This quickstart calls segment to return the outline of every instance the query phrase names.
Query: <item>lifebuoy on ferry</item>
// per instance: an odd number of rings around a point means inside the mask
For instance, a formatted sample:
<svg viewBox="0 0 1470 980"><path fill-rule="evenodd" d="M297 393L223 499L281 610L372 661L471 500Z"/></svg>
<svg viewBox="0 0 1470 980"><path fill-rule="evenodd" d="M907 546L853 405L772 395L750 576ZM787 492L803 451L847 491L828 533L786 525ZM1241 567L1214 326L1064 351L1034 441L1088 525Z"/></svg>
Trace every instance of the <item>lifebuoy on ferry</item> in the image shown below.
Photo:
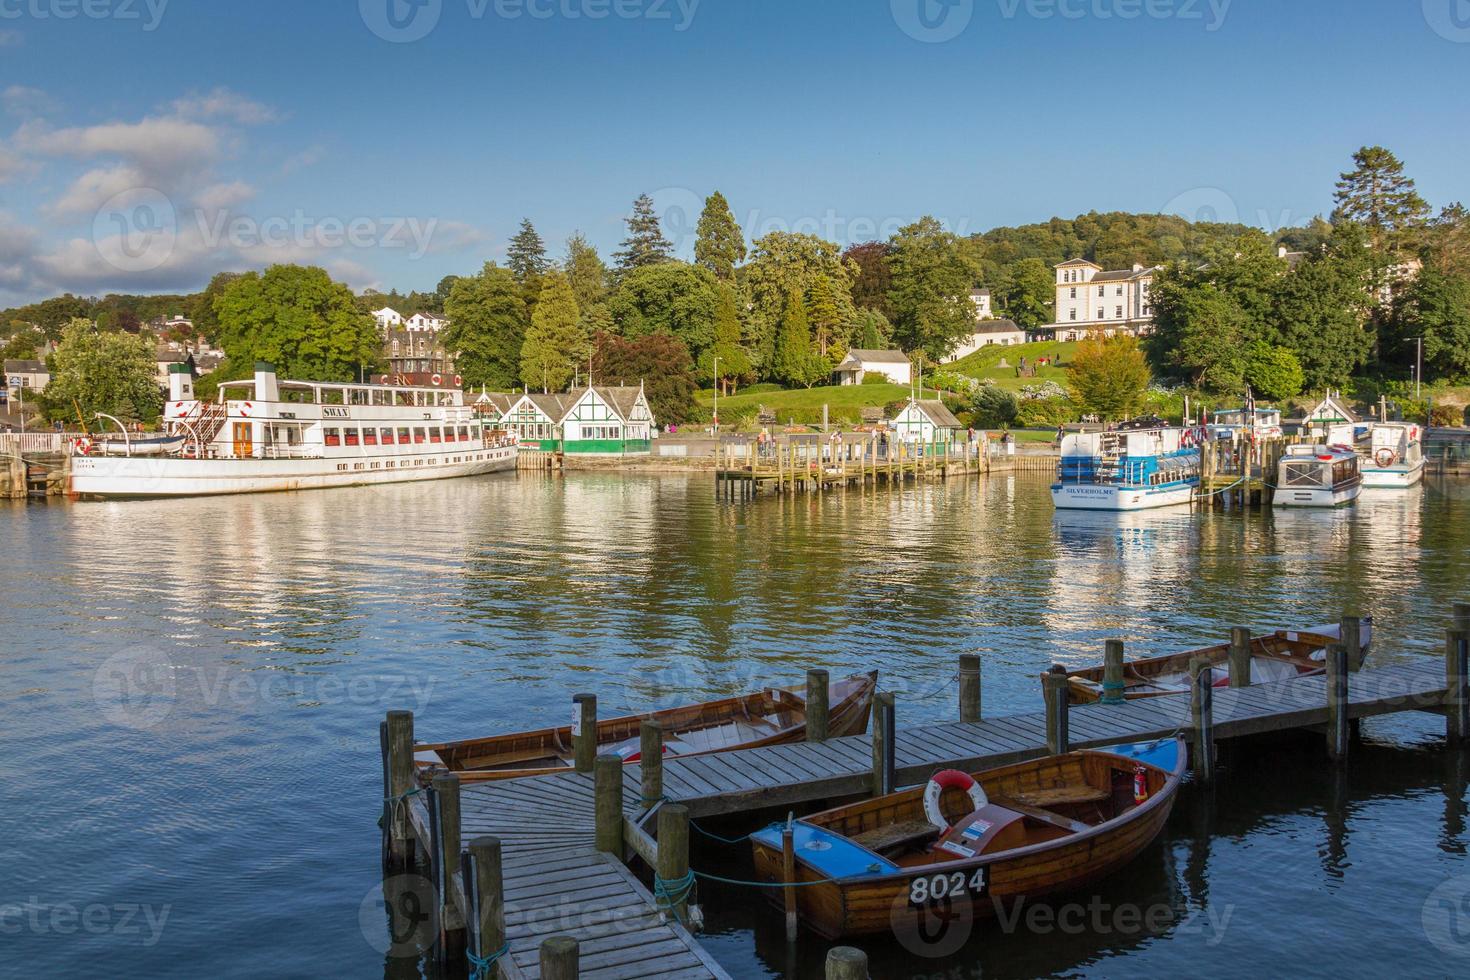
<svg viewBox="0 0 1470 980"><path fill-rule="evenodd" d="M942 835L950 830L951 825L945 818L940 806L940 801L945 789L963 789L969 796L972 803L972 810L978 810L987 805L988 799L982 787L973 777L962 771L950 769L937 772L926 785L924 796L924 812L930 823L938 829Z"/></svg>
<svg viewBox="0 0 1470 980"><path fill-rule="evenodd" d="M434 386L440 386L442 383L442 376L436 373L431 376L431 381Z"/></svg>
<svg viewBox="0 0 1470 980"><path fill-rule="evenodd" d="M79 455L85 456L90 455L93 448L93 444L90 438L83 437L75 440L74 444L76 451Z"/></svg>
<svg viewBox="0 0 1470 980"><path fill-rule="evenodd" d="M463 380L461 375L455 375L453 380L455 387L463 387Z"/></svg>
<svg viewBox="0 0 1470 980"><path fill-rule="evenodd" d="M1381 447L1374 453L1374 460L1378 467L1382 468L1386 468L1393 465L1399 459L1396 451L1388 447Z"/></svg>

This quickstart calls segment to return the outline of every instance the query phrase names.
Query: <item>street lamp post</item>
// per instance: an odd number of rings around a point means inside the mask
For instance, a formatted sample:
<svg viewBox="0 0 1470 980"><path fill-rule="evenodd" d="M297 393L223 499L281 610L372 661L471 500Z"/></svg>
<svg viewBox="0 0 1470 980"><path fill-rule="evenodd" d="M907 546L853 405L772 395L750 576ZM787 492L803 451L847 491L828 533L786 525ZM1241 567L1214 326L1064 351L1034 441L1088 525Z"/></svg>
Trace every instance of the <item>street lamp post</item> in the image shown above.
<svg viewBox="0 0 1470 980"><path fill-rule="evenodd" d="M1421 399L1422 379L1422 362L1423 336L1416 337L1416 401Z"/></svg>
<svg viewBox="0 0 1470 980"><path fill-rule="evenodd" d="M719 432L718 401L719 386L720 388L718 369L718 356L713 356L714 389L713 410L713 425L714 433L718 438Z"/></svg>

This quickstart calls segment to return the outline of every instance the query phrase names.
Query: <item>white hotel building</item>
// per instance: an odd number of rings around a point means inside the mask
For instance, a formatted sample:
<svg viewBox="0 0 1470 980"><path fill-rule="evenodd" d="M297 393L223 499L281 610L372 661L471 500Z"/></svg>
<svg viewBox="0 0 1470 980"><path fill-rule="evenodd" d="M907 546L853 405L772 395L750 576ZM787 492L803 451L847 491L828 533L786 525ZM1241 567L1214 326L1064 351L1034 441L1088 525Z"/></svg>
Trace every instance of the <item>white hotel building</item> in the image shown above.
<svg viewBox="0 0 1470 980"><path fill-rule="evenodd" d="M1131 270L1107 271L1085 259L1073 259L1056 266L1056 322L1048 328L1054 330L1056 339L1062 341L1082 340L1090 335L1108 337L1124 332L1138 336L1148 335L1152 329L1151 285L1158 268L1135 264Z"/></svg>

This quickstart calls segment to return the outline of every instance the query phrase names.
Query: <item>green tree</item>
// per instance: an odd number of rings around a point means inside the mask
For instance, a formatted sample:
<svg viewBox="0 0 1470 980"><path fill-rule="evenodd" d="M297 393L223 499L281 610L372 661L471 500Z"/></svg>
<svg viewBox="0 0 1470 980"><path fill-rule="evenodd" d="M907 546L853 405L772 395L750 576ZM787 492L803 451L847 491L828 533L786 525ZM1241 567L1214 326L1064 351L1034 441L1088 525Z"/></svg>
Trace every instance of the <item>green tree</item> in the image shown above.
<svg viewBox="0 0 1470 980"><path fill-rule="evenodd" d="M537 280L549 267L544 242L528 218L523 218L518 231L509 242L506 255L507 266L518 282L525 283Z"/></svg>
<svg viewBox="0 0 1470 980"><path fill-rule="evenodd" d="M240 273L222 272L214 275L204 290L198 294L190 309L189 317L196 332L216 344L219 340L220 326L215 304L218 299L231 284L240 278Z"/></svg>
<svg viewBox="0 0 1470 980"><path fill-rule="evenodd" d="M720 280L727 283L734 282L736 266L745 260L747 251L741 230L725 198L718 190L707 198L698 223L694 254L696 264L708 269Z"/></svg>
<svg viewBox="0 0 1470 980"><path fill-rule="evenodd" d="M876 309L860 309L856 314L851 332L854 339L854 346L860 349L871 350L886 350L891 342L892 327L882 312Z"/></svg>
<svg viewBox="0 0 1470 980"><path fill-rule="evenodd" d="M443 312L456 282L461 277L451 274L441 278L437 285L433 295L436 303L435 311Z"/></svg>
<svg viewBox="0 0 1470 980"><path fill-rule="evenodd" d="M763 377L779 381L779 375L773 368L779 325L793 289L803 296L809 295L818 277L827 277L842 323L851 323L856 318L851 296L852 267L842 259L837 245L812 235L773 231L753 243L750 260L742 270L748 308L746 319L746 346L756 370Z"/></svg>
<svg viewBox="0 0 1470 980"><path fill-rule="evenodd" d="M877 310L884 314L885 320L891 320L893 313L889 300L889 293L892 287L892 276L888 260L891 249L886 242L872 241L851 246L841 254L843 259L853 271L852 277L851 294L854 305L860 308Z"/></svg>
<svg viewBox="0 0 1470 980"><path fill-rule="evenodd" d="M697 412L696 389L691 358L681 341L666 334L657 333L637 338L625 338L603 333L596 337L592 368L598 384L642 386L656 424L682 423L695 417Z"/></svg>
<svg viewBox="0 0 1470 980"><path fill-rule="evenodd" d="M808 298L808 321L815 334L815 351L819 356L827 359L829 371L845 357L848 343L841 312L829 278L821 275L814 280Z"/></svg>
<svg viewBox="0 0 1470 980"><path fill-rule="evenodd" d="M1334 225L1349 220L1367 227L1373 247L1386 251L1393 251L1411 244L1423 228L1429 215L1429 206L1416 190L1413 180L1404 175L1403 165L1393 153L1381 146L1362 147L1353 155L1354 169L1341 174L1335 192L1336 209L1333 218Z"/></svg>
<svg viewBox="0 0 1470 980"><path fill-rule="evenodd" d="M274 363L281 376L320 381L355 381L367 375L380 361L382 340L371 317L357 309L350 288L334 281L322 268L291 265L272 265L263 273L247 272L227 286L214 303L219 322L219 342L228 359L228 370L221 379L248 375L257 361Z"/></svg>
<svg viewBox="0 0 1470 980"><path fill-rule="evenodd" d="M582 333L574 294L565 274L554 270L543 276L543 288L524 340L521 352L521 376L528 387L540 388L545 391L561 391L572 381L577 367L589 352L590 338Z"/></svg>
<svg viewBox="0 0 1470 980"><path fill-rule="evenodd" d="M773 376L785 384L810 388L828 374L825 360L814 353L804 300L799 290L793 289L788 293L783 313L779 322L772 369Z"/></svg>
<svg viewBox="0 0 1470 980"><path fill-rule="evenodd" d="M671 261L673 248L671 244L664 236L651 197L643 193L634 203L632 212L627 219L628 237L622 244L622 249L615 254L620 275L624 275L634 269Z"/></svg>
<svg viewBox="0 0 1470 980"><path fill-rule="evenodd" d="M894 236L889 261L893 279L890 293L895 339L905 351L922 350L932 362L941 363L948 358L960 341L974 331L974 310L969 295L975 274L956 236L944 229L935 218L927 216L903 228Z"/></svg>
<svg viewBox="0 0 1470 980"><path fill-rule="evenodd" d="M527 318L521 287L509 270L487 262L479 274L457 278L445 303L445 312L450 321L441 339L446 348L454 353L458 371L468 387L483 386L500 391L511 391L520 376L520 358Z"/></svg>
<svg viewBox="0 0 1470 980"><path fill-rule="evenodd" d="M1372 347L1372 339L1366 328L1372 295L1371 259L1362 227L1351 223L1335 227L1332 241L1322 254L1306 258L1291 275L1281 278L1273 303L1274 334L1264 340L1294 350L1301 362L1308 389L1345 386L1354 372L1367 363Z"/></svg>
<svg viewBox="0 0 1470 980"><path fill-rule="evenodd" d="M1145 357L1135 338L1125 334L1103 340L1089 339L1079 344L1068 370L1069 389L1073 400L1083 412L1095 413L1109 420L1121 420L1132 414L1141 403L1151 378Z"/></svg>
<svg viewBox="0 0 1470 980"><path fill-rule="evenodd" d="M740 380L751 373L751 362L742 344L742 326L739 318L737 297L733 287L721 284L715 311L713 330L714 338L712 344L705 350L698 363L699 377L717 384L725 391L733 392Z"/></svg>
<svg viewBox="0 0 1470 980"><path fill-rule="evenodd" d="M598 253L580 231L570 237L566 244L565 272L571 284L579 309L585 313L600 304L605 303L608 297L608 274L606 266Z"/></svg>
<svg viewBox="0 0 1470 980"><path fill-rule="evenodd" d="M1395 320L1404 342L1400 346L1406 352L1412 348L1411 338L1423 337L1424 362L1431 375L1457 384L1470 380L1470 280L1447 274L1437 268L1426 266L1397 303Z"/></svg>
<svg viewBox="0 0 1470 980"><path fill-rule="evenodd" d="M609 302L609 310L621 333L631 338L661 332L680 338L697 363L715 341L715 321L723 286L708 269L682 262L669 262L633 269L624 276Z"/></svg>
<svg viewBox="0 0 1470 980"><path fill-rule="evenodd" d="M1010 267L997 289L998 313L1014 321L1021 329L1031 330L1054 321L1055 289L1055 274L1040 258L1024 258Z"/></svg>
<svg viewBox="0 0 1470 980"><path fill-rule="evenodd" d="M994 384L982 384L976 389L972 399L972 411L974 415L975 424L983 428L1008 428L1016 421L1020 408L1019 401L1014 394Z"/></svg>
<svg viewBox="0 0 1470 980"><path fill-rule="evenodd" d="M163 396L156 382L153 344L149 339L125 333L99 330L93 322L78 317L62 328L60 343L48 361L51 378L43 393L47 416L57 420L74 420L79 410L86 425L94 426L97 413L105 413L124 421L152 421L158 417L162 408Z"/></svg>
<svg viewBox="0 0 1470 980"><path fill-rule="evenodd" d="M1305 380L1300 362L1295 353L1285 347L1273 346L1257 340L1248 346L1244 353L1243 375L1245 380L1257 396L1269 401L1281 402L1300 394Z"/></svg>
<svg viewBox="0 0 1470 980"><path fill-rule="evenodd" d="M1162 372L1186 379L1195 387L1217 392L1238 392L1243 384L1243 352L1246 341L1246 316L1231 296L1213 282L1202 280L1202 275L1182 265L1168 266L1156 276L1151 291L1155 333L1148 339L1147 348L1155 364Z"/></svg>

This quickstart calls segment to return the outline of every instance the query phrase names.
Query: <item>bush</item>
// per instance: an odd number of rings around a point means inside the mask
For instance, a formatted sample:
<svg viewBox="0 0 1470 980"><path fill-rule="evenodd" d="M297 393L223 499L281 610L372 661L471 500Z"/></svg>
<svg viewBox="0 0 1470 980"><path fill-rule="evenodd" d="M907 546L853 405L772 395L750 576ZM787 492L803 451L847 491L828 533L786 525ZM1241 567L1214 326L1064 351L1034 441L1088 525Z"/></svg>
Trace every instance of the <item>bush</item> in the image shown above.
<svg viewBox="0 0 1470 980"><path fill-rule="evenodd" d="M1466 411L1452 406L1440 405L1434 407L1430 414L1429 425L1437 427L1457 427L1463 424L1467 415Z"/></svg>
<svg viewBox="0 0 1470 980"><path fill-rule="evenodd" d="M980 386L972 401L972 408L976 424L983 428L1008 428L1016 421L1020 407L1018 399L1008 391L993 384Z"/></svg>
<svg viewBox="0 0 1470 980"><path fill-rule="evenodd" d="M864 373L861 383L863 385L883 385L891 383L889 377L883 374L874 372Z"/></svg>
<svg viewBox="0 0 1470 980"><path fill-rule="evenodd" d="M1067 396L1060 397L1021 399L1016 419L1017 425L1024 428L1053 428L1076 420L1079 414L1075 406Z"/></svg>

